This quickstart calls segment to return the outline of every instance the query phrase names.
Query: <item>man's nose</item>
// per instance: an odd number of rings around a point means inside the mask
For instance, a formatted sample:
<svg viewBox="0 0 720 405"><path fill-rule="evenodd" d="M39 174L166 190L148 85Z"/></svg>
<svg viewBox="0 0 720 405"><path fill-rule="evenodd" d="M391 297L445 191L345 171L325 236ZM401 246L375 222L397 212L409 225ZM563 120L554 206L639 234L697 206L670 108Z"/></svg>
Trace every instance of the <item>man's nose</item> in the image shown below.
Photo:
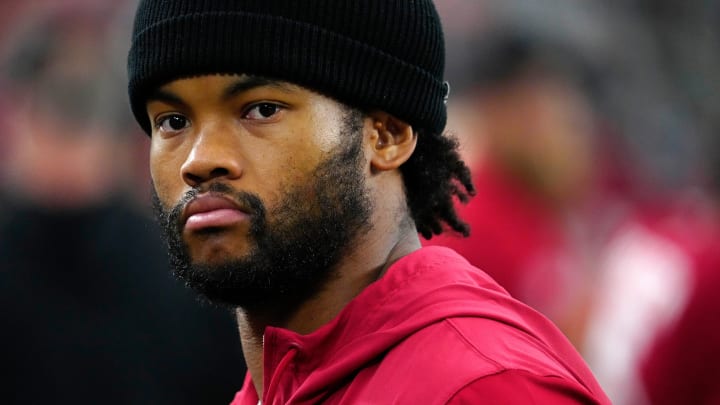
<svg viewBox="0 0 720 405"><path fill-rule="evenodd" d="M211 129L205 130L197 137L189 154L181 169L183 180L192 187L197 187L207 182L223 178L230 180L239 178L242 174L242 160L240 147L235 140L235 136L219 128L217 130Z"/></svg>

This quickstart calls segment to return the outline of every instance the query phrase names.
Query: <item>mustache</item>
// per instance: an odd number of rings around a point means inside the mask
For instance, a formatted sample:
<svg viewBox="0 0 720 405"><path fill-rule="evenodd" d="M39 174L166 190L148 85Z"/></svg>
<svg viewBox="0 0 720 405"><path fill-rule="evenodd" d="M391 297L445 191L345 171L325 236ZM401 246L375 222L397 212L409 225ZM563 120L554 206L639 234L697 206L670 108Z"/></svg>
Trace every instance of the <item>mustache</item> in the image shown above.
<svg viewBox="0 0 720 405"><path fill-rule="evenodd" d="M199 195L205 193L210 193L220 195L233 201L244 211L250 214L252 218L251 232L253 233L258 231L264 227L266 215L266 208L259 196L249 192L239 191L224 183L212 183L205 187L196 187L187 191L173 207L168 209L159 205L155 206L156 215L164 226L179 229L182 215L185 207ZM156 199L156 193L153 187L154 196Z"/></svg>

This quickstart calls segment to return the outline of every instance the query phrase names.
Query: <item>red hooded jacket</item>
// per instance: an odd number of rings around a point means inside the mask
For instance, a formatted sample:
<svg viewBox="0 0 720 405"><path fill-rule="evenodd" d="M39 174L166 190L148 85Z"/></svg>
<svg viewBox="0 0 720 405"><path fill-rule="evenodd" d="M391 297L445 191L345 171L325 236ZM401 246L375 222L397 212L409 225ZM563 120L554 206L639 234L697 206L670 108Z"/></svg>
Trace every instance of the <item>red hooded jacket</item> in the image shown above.
<svg viewBox="0 0 720 405"><path fill-rule="evenodd" d="M263 405L290 404L547 404L606 404L610 403L579 355L558 329L542 315L511 297L489 277L453 251L442 247L426 247L400 259L390 267L383 277L368 287L344 308L336 318L311 334L301 335L283 329L268 327L265 332ZM248 374L244 387L236 396L231 405L257 405L258 397Z"/></svg>

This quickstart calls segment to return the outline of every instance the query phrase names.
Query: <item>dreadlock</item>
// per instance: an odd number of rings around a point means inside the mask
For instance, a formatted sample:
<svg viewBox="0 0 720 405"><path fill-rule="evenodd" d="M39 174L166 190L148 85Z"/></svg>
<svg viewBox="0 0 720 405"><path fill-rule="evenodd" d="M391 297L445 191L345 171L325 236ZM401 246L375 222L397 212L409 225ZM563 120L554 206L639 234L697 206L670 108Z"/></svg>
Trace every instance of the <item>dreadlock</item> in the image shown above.
<svg viewBox="0 0 720 405"><path fill-rule="evenodd" d="M418 134L418 141L416 149L408 161L403 164L400 168L404 181L409 208L419 233L426 239L430 239L434 235L439 235L444 231L443 222L452 230L465 236L469 236L470 230L469 225L459 218L454 205L454 198L465 204L470 197L475 195L475 190L469 169L461 159L458 152L458 141L453 137L437 133L430 133L420 130Z"/></svg>

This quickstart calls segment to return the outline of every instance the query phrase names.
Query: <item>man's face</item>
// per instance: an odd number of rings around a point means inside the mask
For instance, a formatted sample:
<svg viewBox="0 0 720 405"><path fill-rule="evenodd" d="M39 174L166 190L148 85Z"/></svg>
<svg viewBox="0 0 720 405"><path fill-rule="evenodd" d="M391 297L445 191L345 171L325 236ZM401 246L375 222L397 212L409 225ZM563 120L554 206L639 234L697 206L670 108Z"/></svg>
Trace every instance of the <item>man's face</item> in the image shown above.
<svg viewBox="0 0 720 405"><path fill-rule="evenodd" d="M294 85L245 76L204 76L171 82L153 94L146 107L153 127L150 165L154 186L154 204L168 242L172 264L177 275L212 301L246 307L288 306L313 295L329 277L355 235L369 227L370 205L365 188L366 161L362 147L363 120L335 101Z"/></svg>

